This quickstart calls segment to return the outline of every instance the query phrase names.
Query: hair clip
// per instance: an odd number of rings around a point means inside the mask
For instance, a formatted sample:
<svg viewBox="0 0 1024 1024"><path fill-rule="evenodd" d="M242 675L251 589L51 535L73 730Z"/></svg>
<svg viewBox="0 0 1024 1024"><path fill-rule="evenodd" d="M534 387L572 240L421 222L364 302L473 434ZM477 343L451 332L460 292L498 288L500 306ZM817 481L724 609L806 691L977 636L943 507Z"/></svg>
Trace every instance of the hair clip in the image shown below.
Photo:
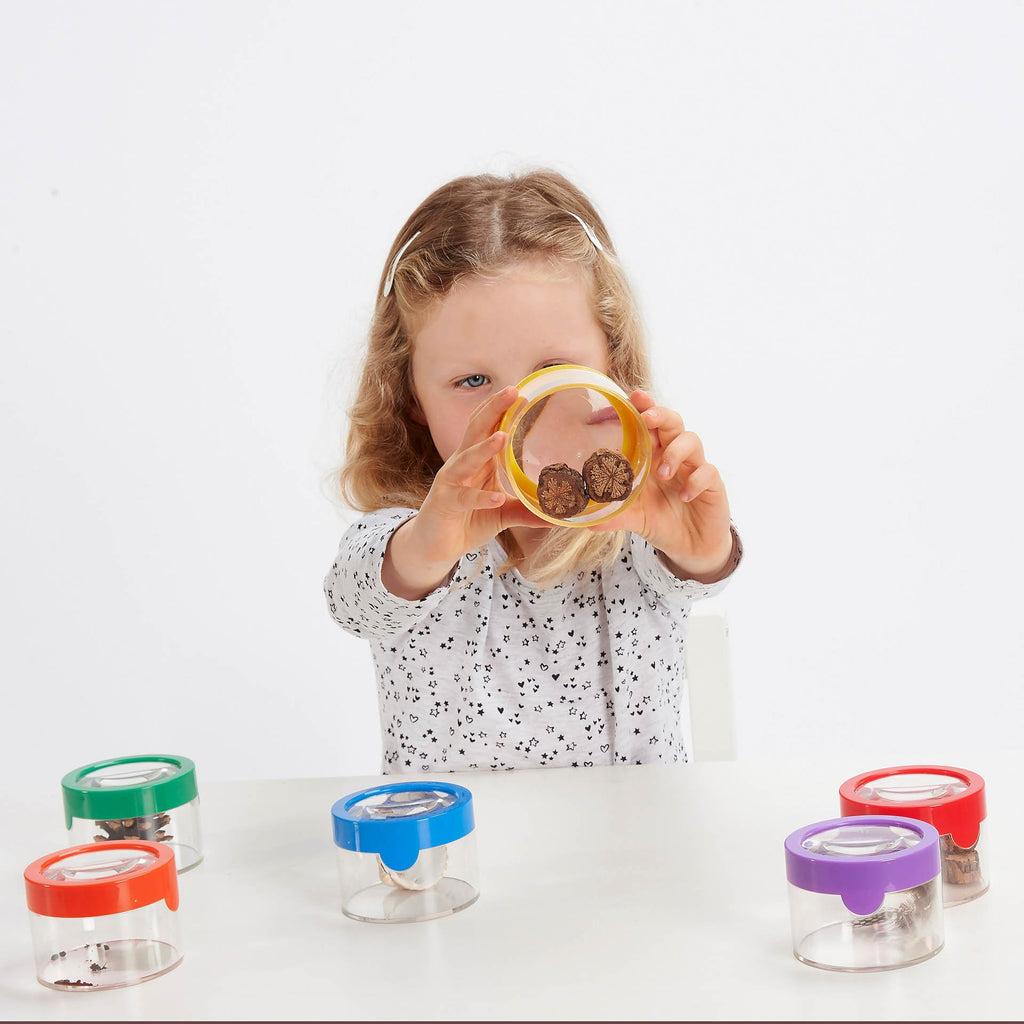
<svg viewBox="0 0 1024 1024"><path fill-rule="evenodd" d="M398 263L401 257L409 246L418 236L422 232L416 231L401 248L396 255L389 269L384 285L382 293L382 298L387 296L391 291Z"/></svg>
<svg viewBox="0 0 1024 1024"><path fill-rule="evenodd" d="M583 228L586 234L595 247L600 252L604 252L604 248L591 227L581 218L576 214L568 210L563 210L578 221Z"/></svg>

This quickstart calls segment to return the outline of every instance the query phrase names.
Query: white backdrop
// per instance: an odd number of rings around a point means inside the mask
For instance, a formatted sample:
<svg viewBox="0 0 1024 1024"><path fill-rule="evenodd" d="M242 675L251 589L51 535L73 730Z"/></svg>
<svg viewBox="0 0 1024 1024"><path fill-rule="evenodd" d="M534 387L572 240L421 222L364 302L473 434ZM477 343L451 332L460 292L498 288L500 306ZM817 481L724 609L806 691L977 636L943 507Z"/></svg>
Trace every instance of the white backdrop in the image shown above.
<svg viewBox="0 0 1024 1024"><path fill-rule="evenodd" d="M680 409L725 477L748 559L728 592L740 758L893 748L894 735L947 749L1022 746L1020 399L1024 334L1024 4L1017 2L759 2L567 3L65 2L0 0L0 287L4 705L0 754L9 773L53 778L90 759L150 750L189 754L207 779L376 773L380 747L369 650L329 620L320 588L345 523L322 492L322 477L340 457L343 414L387 246L408 214L437 185L458 174L553 165L583 186L602 211L642 301L663 400Z"/></svg>

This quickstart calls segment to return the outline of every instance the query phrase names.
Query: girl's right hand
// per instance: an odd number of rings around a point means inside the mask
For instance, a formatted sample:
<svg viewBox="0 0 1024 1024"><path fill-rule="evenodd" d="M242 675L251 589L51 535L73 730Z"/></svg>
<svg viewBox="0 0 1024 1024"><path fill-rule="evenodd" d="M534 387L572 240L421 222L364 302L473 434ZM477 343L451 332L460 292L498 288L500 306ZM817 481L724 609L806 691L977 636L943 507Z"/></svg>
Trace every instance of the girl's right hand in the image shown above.
<svg viewBox="0 0 1024 1024"><path fill-rule="evenodd" d="M456 564L465 554L486 544L506 528L517 526L545 527L549 524L532 514L517 500L506 495L500 485L497 459L507 439L505 432L495 430L497 423L518 397L517 388L509 386L486 399L472 412L460 445L436 474L431 488L418 513L400 526L391 537L382 568L382 581L391 594L411 600L420 599L445 582Z"/></svg>

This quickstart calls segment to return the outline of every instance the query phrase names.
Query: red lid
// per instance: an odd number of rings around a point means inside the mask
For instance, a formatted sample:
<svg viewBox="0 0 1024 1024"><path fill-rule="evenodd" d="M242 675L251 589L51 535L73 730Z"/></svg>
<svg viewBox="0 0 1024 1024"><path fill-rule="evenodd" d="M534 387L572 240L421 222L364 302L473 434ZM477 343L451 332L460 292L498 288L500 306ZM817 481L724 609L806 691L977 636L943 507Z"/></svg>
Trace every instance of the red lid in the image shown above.
<svg viewBox="0 0 1024 1024"><path fill-rule="evenodd" d="M34 913L49 917L72 918L110 915L149 905L164 899L171 911L177 910L179 901L178 883L173 850L163 844L141 840L120 840L72 847L41 857L26 868L24 874L28 907Z"/></svg>
<svg viewBox="0 0 1024 1024"><path fill-rule="evenodd" d="M846 780L840 787L840 802L842 815L885 814L906 816L931 823L941 835L951 835L957 846L968 850L978 841L981 823L986 817L984 781L977 773L946 766L918 765L877 769Z"/></svg>

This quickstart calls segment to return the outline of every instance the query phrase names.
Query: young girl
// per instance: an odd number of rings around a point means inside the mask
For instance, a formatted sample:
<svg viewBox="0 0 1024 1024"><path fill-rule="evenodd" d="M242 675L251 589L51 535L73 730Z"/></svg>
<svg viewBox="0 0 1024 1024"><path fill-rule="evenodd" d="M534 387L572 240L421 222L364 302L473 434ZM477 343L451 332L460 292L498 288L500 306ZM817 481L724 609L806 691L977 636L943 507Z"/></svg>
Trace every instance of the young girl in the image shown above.
<svg viewBox="0 0 1024 1024"><path fill-rule="evenodd" d="M371 642L377 678L386 773L688 761L691 748L684 671L687 619L692 601L718 593L741 558L722 479L680 417L648 395L648 368L637 310L604 224L585 195L553 171L504 178L485 175L457 179L438 189L412 214L393 243L382 277L358 394L350 413L347 458L338 481L349 504L366 514L347 530L324 586L330 612L344 629ZM500 490L496 462L507 437L495 427L517 398L515 384L540 367L561 363L585 364L613 378L630 396L652 435L652 471L639 497L612 520L587 528L552 527Z"/></svg>

